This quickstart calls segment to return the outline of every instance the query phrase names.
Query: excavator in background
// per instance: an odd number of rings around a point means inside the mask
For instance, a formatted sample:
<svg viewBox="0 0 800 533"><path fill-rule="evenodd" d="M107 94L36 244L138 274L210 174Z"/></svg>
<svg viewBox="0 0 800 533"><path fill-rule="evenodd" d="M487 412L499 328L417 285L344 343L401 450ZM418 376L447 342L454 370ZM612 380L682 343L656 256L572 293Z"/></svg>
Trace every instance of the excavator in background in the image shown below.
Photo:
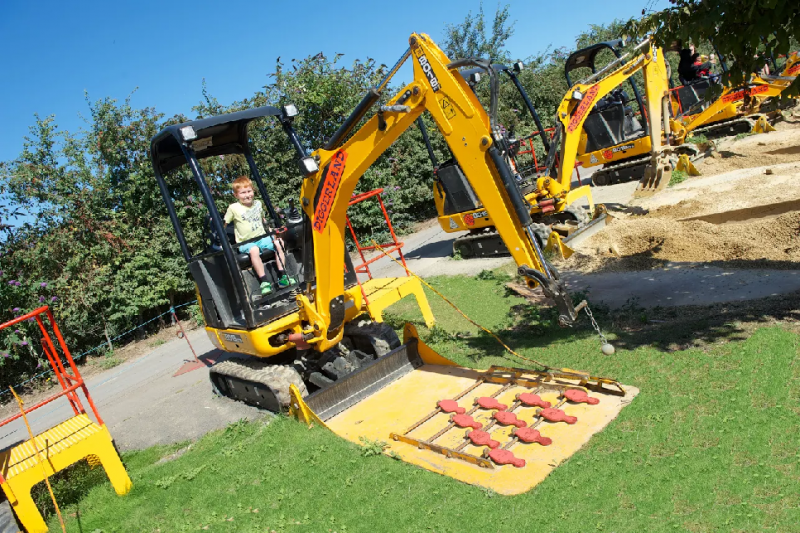
<svg viewBox="0 0 800 533"><path fill-rule="evenodd" d="M491 214L485 209L467 180L457 158L451 154L448 160L440 164L434 152L425 124L420 116L417 121L433 167L434 175L434 198L440 226L447 233L468 231L453 242L453 252L462 258L485 257L508 255L508 250L494 226ZM522 163L518 155L521 140L513 138L501 127L502 136L497 142L502 144L504 156L527 206L532 222L531 228L541 247L545 248L553 231L565 237L593 223L594 204L589 185L565 191L556 201L539 205L535 191L537 179L548 172L544 165L538 166L535 161ZM516 75L523 69L522 63L516 63L510 68L501 64L493 64L485 60L475 60L477 66L457 72L475 92L475 87L485 75L489 78L490 114L496 118L499 86L501 72L510 79L538 129L536 133L546 152L551 151L550 139L530 98ZM581 205L582 198L588 206L588 210Z"/></svg>
<svg viewBox="0 0 800 533"><path fill-rule="evenodd" d="M764 116L758 113L760 104L767 98L776 96L788 86L786 78L767 80L757 77L745 88L725 88L722 95L712 103L705 102L704 94L714 81L709 76L674 88L667 63L663 78L651 82L660 86L652 89L655 94L661 94L662 90L670 90L669 127L661 131L662 142L672 147L667 158L673 169L685 158L681 165L686 165L702 156L698 147L685 141L692 133L712 135L729 134L739 131L758 132L771 129ZM603 168L592 175L593 184L600 186L637 179L642 181L652 159L652 151L649 116L646 112L642 96L634 80L629 77L623 77L621 84L604 93L588 114L578 144L577 165L586 168L602 164ZM610 50L617 59L610 64L624 66L628 61L629 54L622 56L619 49L625 44L622 39L595 44L575 52L568 57L565 66L566 80L572 85L570 73L580 68L588 68L594 77L598 72L597 57L601 51ZM634 96L632 100L623 88L625 82L629 83ZM572 88L565 96L562 104L572 99ZM639 66L643 67L650 61L646 56ZM601 72L610 71L607 64ZM639 58L632 58L633 63L639 62ZM721 60L721 66L725 71L726 65Z"/></svg>
<svg viewBox="0 0 800 533"><path fill-rule="evenodd" d="M518 273L532 289L538 285L557 307L561 325L573 324L586 303L575 306L556 269L547 262L532 226L531 214L507 161L502 134L492 109L488 115L457 70L478 64L474 58L450 61L426 34L412 34L406 51L383 80L367 94L325 146L308 155L292 124L295 106L261 108L169 126L153 138L151 150L155 174L184 256L197 286L207 333L215 346L225 351L245 353L255 357L227 359L211 368L211 380L220 393L275 410L287 407L300 420L321 425L352 441L390 440L388 451L413 464L506 494L528 491L608 423L637 393L636 389L584 372L541 365L536 370L494 366L484 372L463 368L433 350L420 339L413 325L406 324L402 345L392 329L380 323L382 308L408 294L415 294L429 326L433 320L416 277L391 278L360 284L349 266L345 246L346 210L362 173L427 110L518 266ZM235 253L237 246L223 238L199 250L190 249L169 183L185 174L167 175L170 170L189 169L207 208L212 232L224 236L222 221L203 170L203 159L216 156L243 158L276 226L280 227L248 144L247 125L260 118L278 121L294 147L304 177L300 197L301 213L290 213L283 235L287 256L285 268L300 279L298 285L265 296L257 295L247 255ZM395 72L410 58L413 63L413 80L382 105L381 98ZM378 111L356 130L372 107ZM272 272L275 257L263 257ZM364 312L372 321L358 318Z"/></svg>
<svg viewBox="0 0 800 533"><path fill-rule="evenodd" d="M649 134L650 124L645 109L646 105L633 76L626 78L617 86L606 92L605 96L596 99L596 103L587 116L580 134L575 164L584 169L602 165L602 169L595 171L592 175L593 184L599 186L634 180L640 180L650 162L651 138ZM594 44L574 52L566 59L564 71L568 86L573 87L573 75L580 69L589 69L591 76L598 73L598 56L605 51L611 52L619 65L627 64L627 56L623 58L620 50L626 45L623 38ZM565 96L563 101L567 102L572 99L572 89ZM693 146L683 149L689 151L693 157L697 151ZM632 92L633 99L625 89L626 83ZM668 81L664 78L664 88Z"/></svg>
<svg viewBox="0 0 800 533"><path fill-rule="evenodd" d="M574 56L573 61L578 64L591 60L592 74L571 86L557 109L557 124L553 143L562 146L557 177L550 178L540 187L556 191L567 186L579 156L592 158L593 152L587 154L586 150L595 148L597 143L616 143L600 152L605 164L622 158L625 162L612 165L606 173L615 172L614 176L608 176L608 183L625 175L630 176L634 171L629 167L636 167L635 174L640 176L639 194L654 193L666 186L678 156L669 136L664 137L663 131L670 132L669 115L669 98L667 69L662 51L647 38L627 54L619 55L601 69L592 68L593 61L602 46L593 52L590 46L585 54ZM641 112L647 119L643 127L632 112L628 110L618 89L637 72L641 72L644 80L644 107ZM632 156L627 153L636 146L647 147L647 154ZM641 138L640 130L647 131L647 140L634 144L629 141ZM567 72L576 68L568 64ZM590 145L590 134L594 139Z"/></svg>
<svg viewBox="0 0 800 533"><path fill-rule="evenodd" d="M702 134L709 138L744 133L760 133L772 130L768 114L761 109L768 101L777 99L794 79L786 76L773 76L754 74L749 82L739 87L725 86L718 97L710 102L705 99L706 92L716 84L720 83L719 76L704 76L692 81L680 80L677 87L670 76L671 108L672 115L671 132L675 143L682 144L689 136ZM728 70L724 58L717 53L718 60L723 76ZM677 44L670 49L671 52L680 52L681 45Z"/></svg>

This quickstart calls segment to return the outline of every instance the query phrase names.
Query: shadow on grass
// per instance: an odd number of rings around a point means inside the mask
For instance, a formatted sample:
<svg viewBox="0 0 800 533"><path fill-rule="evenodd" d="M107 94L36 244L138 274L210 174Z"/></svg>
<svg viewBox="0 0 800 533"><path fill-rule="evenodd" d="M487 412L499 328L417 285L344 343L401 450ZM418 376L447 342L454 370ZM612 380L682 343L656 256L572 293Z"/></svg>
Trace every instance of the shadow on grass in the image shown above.
<svg viewBox="0 0 800 533"><path fill-rule="evenodd" d="M800 290L790 293L760 299L701 306L661 307L645 308L633 299L617 310L601 304L591 304L593 314L603 332L617 348L631 350L641 347L650 347L666 352L702 347L723 342L746 340L756 327L782 323L797 327L800 323ZM555 308L530 303L521 298L508 308L509 326L494 332L514 350L545 347L555 343L566 343L597 336L586 315L582 314L572 328L562 328L557 325ZM469 335L436 327L430 332L420 320L412 320L427 342L457 341L474 353L468 357L477 365L482 358L506 356L505 350L492 336L482 331ZM401 329L405 320L388 314L387 322L396 329ZM584 298L583 293L573 293L576 302Z"/></svg>

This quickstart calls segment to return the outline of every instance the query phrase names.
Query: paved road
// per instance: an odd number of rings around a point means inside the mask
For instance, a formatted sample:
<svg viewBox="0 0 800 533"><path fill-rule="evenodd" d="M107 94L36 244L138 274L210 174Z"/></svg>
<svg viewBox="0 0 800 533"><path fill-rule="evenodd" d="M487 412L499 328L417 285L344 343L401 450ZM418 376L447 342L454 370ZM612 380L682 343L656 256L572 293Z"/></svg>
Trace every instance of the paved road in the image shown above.
<svg viewBox="0 0 800 533"><path fill-rule="evenodd" d="M255 408L214 396L211 391L207 369L201 369L176 377L172 377L184 361L193 358L186 340L176 338L146 355L86 380L88 387L98 409L121 450L139 449L158 444L165 444L198 438L212 430L224 427L228 424L242 418L250 419L260 416L262 412ZM60 399L29 414L33 432L40 433L73 415L66 399ZM27 433L22 420L18 420L0 429L0 449L26 439ZM187 334L198 355L222 355L209 341L204 330L195 330Z"/></svg>
<svg viewBox="0 0 800 533"><path fill-rule="evenodd" d="M800 290L800 271L788 270L746 269L727 269L696 263L668 263L663 269L643 271L580 274L572 272L563 273L570 291L585 290L591 302L602 302L613 308L618 308L630 301L640 307L668 307L694 305L701 305L757 299Z"/></svg>

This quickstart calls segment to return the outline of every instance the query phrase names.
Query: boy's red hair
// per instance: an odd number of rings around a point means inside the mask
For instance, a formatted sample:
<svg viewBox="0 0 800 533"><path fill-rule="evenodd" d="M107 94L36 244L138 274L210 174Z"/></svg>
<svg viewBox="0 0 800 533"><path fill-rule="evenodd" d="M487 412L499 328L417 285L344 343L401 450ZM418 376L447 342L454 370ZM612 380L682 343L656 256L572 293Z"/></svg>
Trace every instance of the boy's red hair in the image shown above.
<svg viewBox="0 0 800 533"><path fill-rule="evenodd" d="M252 181L246 176L241 176L237 178L232 182L232 189L236 192L243 188L248 187L253 188Z"/></svg>

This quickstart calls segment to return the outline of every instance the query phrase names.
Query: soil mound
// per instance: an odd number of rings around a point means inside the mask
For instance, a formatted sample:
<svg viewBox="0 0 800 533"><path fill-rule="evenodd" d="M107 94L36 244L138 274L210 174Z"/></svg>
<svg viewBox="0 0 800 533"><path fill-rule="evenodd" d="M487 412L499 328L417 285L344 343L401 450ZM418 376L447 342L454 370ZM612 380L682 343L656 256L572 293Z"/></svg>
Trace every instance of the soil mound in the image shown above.
<svg viewBox="0 0 800 533"><path fill-rule="evenodd" d="M627 218L610 225L603 231L590 239L564 264L564 268L586 271L611 270L639 270L658 267L668 262L719 262L734 263L737 268L799 268L800 262L800 212L795 211L775 217L742 222L717 225L701 221L681 221L651 216Z"/></svg>

